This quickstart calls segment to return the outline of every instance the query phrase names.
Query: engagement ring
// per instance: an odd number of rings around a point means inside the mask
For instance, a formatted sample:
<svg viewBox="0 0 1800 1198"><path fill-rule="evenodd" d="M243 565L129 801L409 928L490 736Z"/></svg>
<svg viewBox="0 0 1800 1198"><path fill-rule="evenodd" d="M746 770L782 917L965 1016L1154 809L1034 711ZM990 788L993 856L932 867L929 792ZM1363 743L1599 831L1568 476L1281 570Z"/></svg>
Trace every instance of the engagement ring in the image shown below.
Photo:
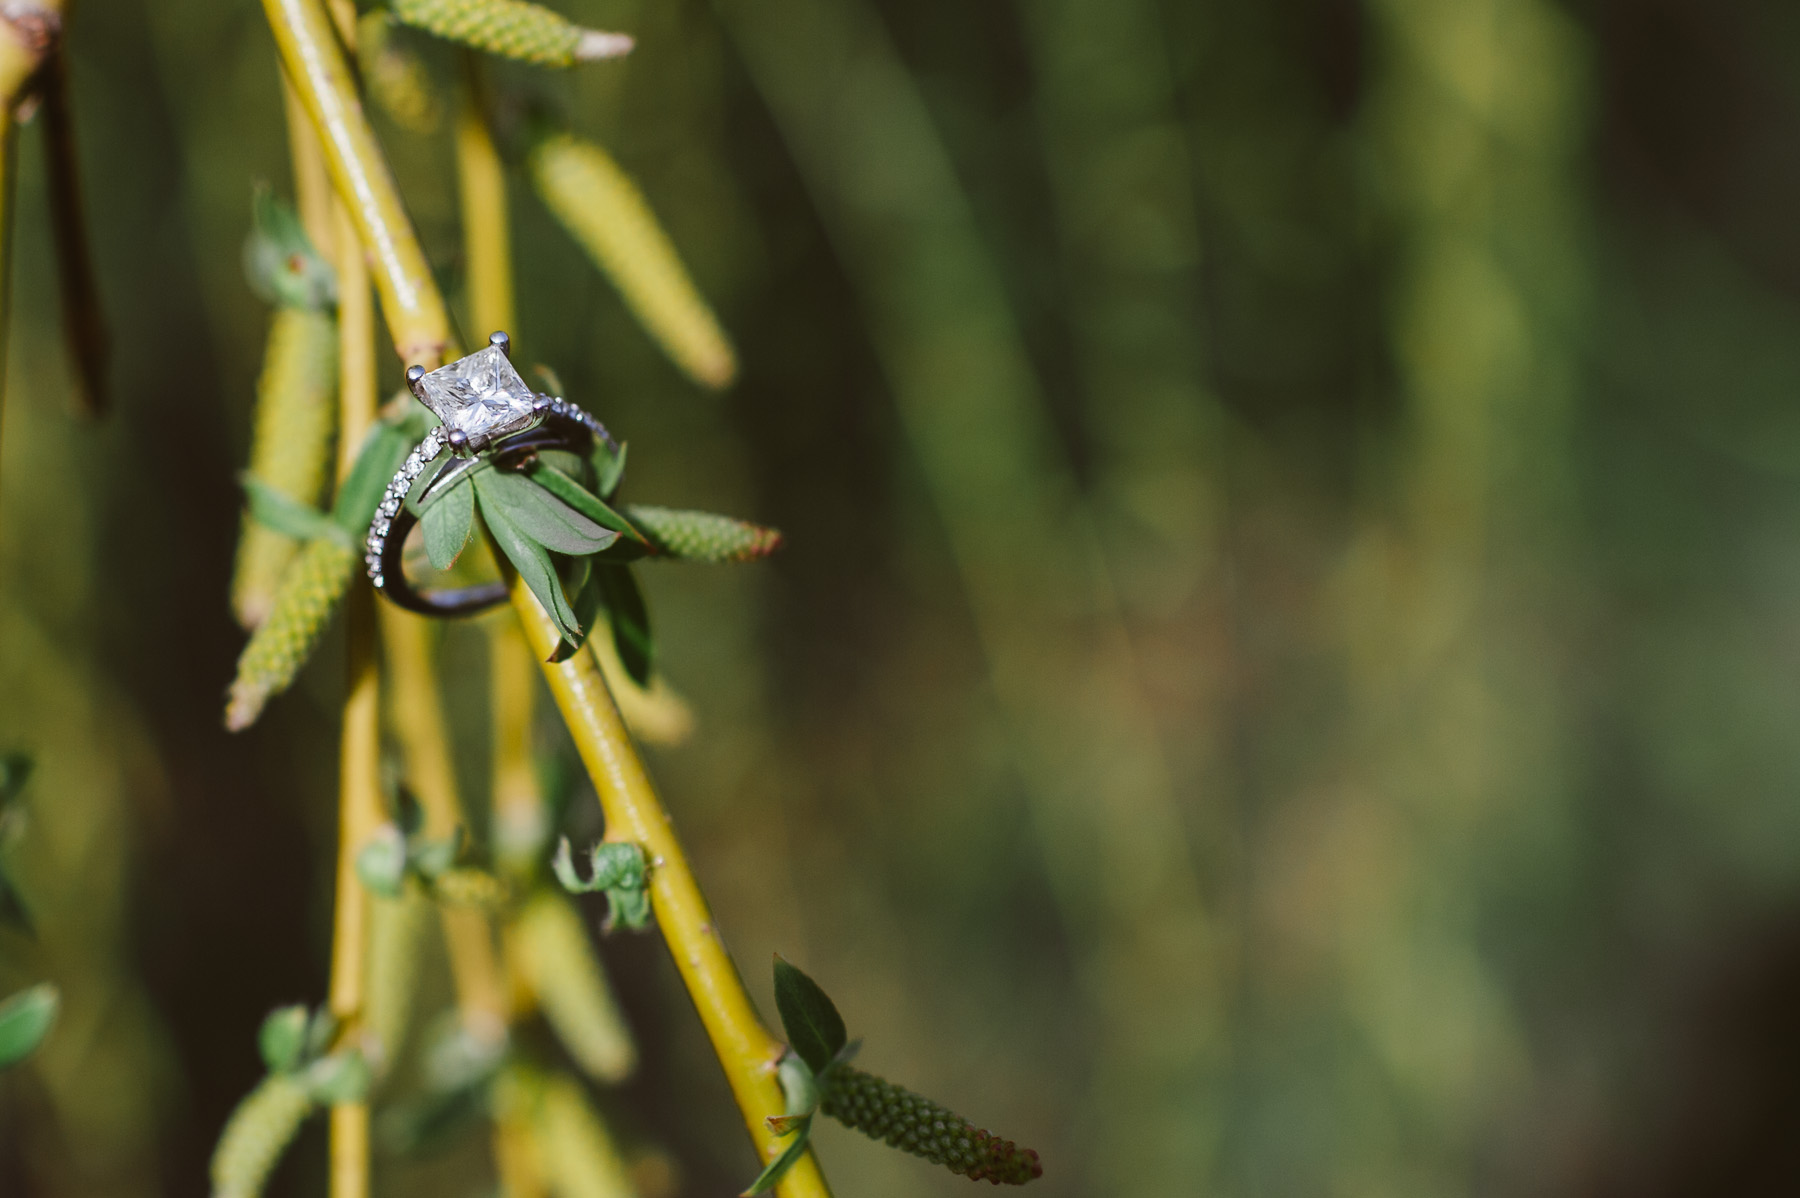
<svg viewBox="0 0 1800 1198"><path fill-rule="evenodd" d="M428 373L419 365L410 366L405 375L410 390L440 421L411 453L387 487L367 534L365 564L373 585L395 603L410 610L434 616L468 615L505 600L507 587L499 581L467 587L422 591L411 587L402 567L402 547L420 512L467 473L484 465L508 467L543 449L562 449L586 456L595 437L611 442L602 423L574 404L530 389L510 362L510 340L505 332L494 332L487 347ZM408 501L427 469L448 449L453 457Z"/></svg>

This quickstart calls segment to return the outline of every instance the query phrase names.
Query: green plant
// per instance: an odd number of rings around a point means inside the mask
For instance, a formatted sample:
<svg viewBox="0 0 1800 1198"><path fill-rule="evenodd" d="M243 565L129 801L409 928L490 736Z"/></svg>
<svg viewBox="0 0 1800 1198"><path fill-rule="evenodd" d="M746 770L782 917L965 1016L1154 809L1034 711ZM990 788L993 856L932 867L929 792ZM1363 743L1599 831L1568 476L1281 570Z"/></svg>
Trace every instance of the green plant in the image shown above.
<svg viewBox="0 0 1800 1198"><path fill-rule="evenodd" d="M580 1084L534 1048L526 1029L538 1012L580 1070L605 1085L632 1071L638 1056L569 895L604 891L609 933L654 928L667 943L767 1169L751 1191L817 1198L830 1192L809 1151L810 1117L819 1110L974 1178L1019 1183L1037 1175L1036 1158L848 1065L841 1020L817 986L781 964L776 985L788 1046L763 1026L718 935L679 838L639 759L620 708L671 722L649 612L633 571L658 562L744 563L776 550L780 533L743 519L625 501L626 446L601 435L586 455L547 450L500 468L484 462L418 512L424 562L451 576L505 578L512 612L487 618L495 763L490 844L477 844L455 779L428 622L385 604L376 612L354 548L383 501L385 484L429 425L406 395L378 404L372 292L379 295L398 363L433 368L458 356L448 308L410 226L379 143L356 98L364 84L405 130L428 130L441 109L430 73L399 38L403 25L541 66L567 66L624 51L630 39L578 29L544 8L511 0L403 0L359 18L344 2L264 0L287 77L297 193L293 211L260 196L247 261L259 293L277 304L258 429L287 407L308 408L303 449L314 474L283 476L265 453L246 475L245 543L284 544L287 557L239 662L225 717L233 731L248 728L318 652L327 625L341 611L349 635L330 993L317 1013L286 1007L264 1023L265 1077L241 1104L214 1156L217 1195L256 1195L303 1121L328 1109L333 1198L368 1194L372 1143L414 1152L473 1122L488 1122L502 1184L510 1193L619 1194L619 1153ZM603 150L564 129L530 98L506 106L532 115L501 139L480 61L466 53L455 131L471 327L515 330L504 141L534 188L679 368L704 387L723 387L736 375L736 355L639 190ZM580 871L567 838L550 858L551 820L531 763L529 654L534 656L600 800L606 831ZM409 1036L420 914L436 908L457 991L454 1019ZM335 335L336 411L328 411L319 356L291 349L298 327L314 349ZM327 439L316 432L336 426L336 482L327 508L315 506ZM412 1042L422 1046L417 1079L400 1081L395 1064ZM398 783L383 781L383 739L398 747Z"/></svg>

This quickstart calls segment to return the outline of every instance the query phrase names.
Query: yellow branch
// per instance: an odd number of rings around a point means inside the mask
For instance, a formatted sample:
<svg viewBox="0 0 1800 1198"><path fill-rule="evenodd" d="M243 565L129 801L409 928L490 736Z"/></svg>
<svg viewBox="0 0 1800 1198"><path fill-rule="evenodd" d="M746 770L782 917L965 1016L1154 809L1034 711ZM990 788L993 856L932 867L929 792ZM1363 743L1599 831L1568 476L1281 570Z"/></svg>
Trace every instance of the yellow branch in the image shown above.
<svg viewBox="0 0 1800 1198"><path fill-rule="evenodd" d="M479 342L495 331L505 331L517 338L515 318L505 173L485 118L479 65L473 52L464 52L467 83L456 132L457 163L467 277L468 313L472 326L466 331Z"/></svg>
<svg viewBox="0 0 1800 1198"><path fill-rule="evenodd" d="M379 688L375 656L373 592L358 582L347 595L348 689L343 714L340 766L340 809L330 1008L354 1033L362 1012L370 900L356 872L356 856L381 823L380 775ZM337 209L339 254L337 262L340 293L340 450L337 473L340 483L348 473L358 447L376 412L372 308L367 269L341 204ZM369 1191L369 1111L365 1102L334 1105L330 1117L330 1198L366 1198Z"/></svg>
<svg viewBox="0 0 1800 1198"><path fill-rule="evenodd" d="M781 1153L786 1144L767 1129L764 1118L783 1113L784 1101L774 1068L784 1048L759 1022L737 971L721 941L668 814L654 790L592 656L579 653L559 665L546 662L560 640L556 627L516 574L510 578L513 603L572 736L595 786L604 812L607 839L643 845L651 863L649 888L656 919L710 1038L750 1132L765 1163ZM820 1198L830 1193L810 1153L790 1171L777 1190L781 1198Z"/></svg>
<svg viewBox="0 0 1800 1198"><path fill-rule="evenodd" d="M424 810L424 835L435 840L448 837L465 821L452 762L436 671L433 664L431 631L427 620L388 604L382 606L381 621L392 689L391 720L404 757L407 777ZM488 915L476 908L439 905L439 915L465 1030L492 1043L504 1034L508 998L495 951Z"/></svg>
<svg viewBox="0 0 1800 1198"><path fill-rule="evenodd" d="M360 241L366 249L395 350L404 363L435 367L453 348L447 312L416 235L405 212L396 185L360 103L354 80L330 18L320 0L263 0L287 76L319 135L333 184L348 207Z"/></svg>

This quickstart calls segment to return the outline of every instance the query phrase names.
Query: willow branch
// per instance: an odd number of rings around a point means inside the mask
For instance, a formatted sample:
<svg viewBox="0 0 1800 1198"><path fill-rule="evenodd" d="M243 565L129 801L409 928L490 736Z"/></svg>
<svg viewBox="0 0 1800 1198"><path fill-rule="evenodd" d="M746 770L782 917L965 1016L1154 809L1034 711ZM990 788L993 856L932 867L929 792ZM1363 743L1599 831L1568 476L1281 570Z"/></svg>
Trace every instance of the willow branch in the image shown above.
<svg viewBox="0 0 1800 1198"><path fill-rule="evenodd" d="M340 814L332 963L329 1008L355 1034L363 1006L370 900L356 872L356 857L381 823L379 699L372 590L358 582L353 585L345 604L348 651L348 691L343 712L340 769ZM373 319L368 273L344 209L339 205L338 247L340 370L340 447L337 474L341 484L376 413ZM366 1198L369 1191L369 1109L364 1101L333 1106L330 1117L330 1198Z"/></svg>
<svg viewBox="0 0 1800 1198"><path fill-rule="evenodd" d="M653 864L650 891L659 926L702 1020L760 1155L770 1160L784 1147L763 1121L785 1110L774 1068L784 1048L759 1022L736 970L720 940L670 820L654 792L591 656L578 654L568 662L545 668L551 689L605 808L609 835L643 844ZM372 133L356 100L348 68L320 0L263 0L289 77L320 134L338 191L347 197L377 280L397 349L405 360L430 364L451 345L446 311ZM549 657L558 635L527 588L513 578L513 600L535 654ZM785 1198L827 1198L829 1191L810 1153L785 1178L778 1191Z"/></svg>
<svg viewBox="0 0 1800 1198"><path fill-rule="evenodd" d="M496 330L508 331L517 339L505 171L487 122L479 61L472 52L464 52L466 86L456 131L456 156L467 276L468 314L472 323L468 332L479 340Z"/></svg>
<svg viewBox="0 0 1800 1198"><path fill-rule="evenodd" d="M436 670L433 665L431 632L427 620L390 605L382 605L381 623L392 691L391 720L404 757L406 774L424 812L424 834L431 839L445 839L466 822L455 777ZM504 1035L507 992L496 957L488 915L472 907L439 905L439 915L464 1029L492 1043Z"/></svg>
<svg viewBox="0 0 1800 1198"><path fill-rule="evenodd" d="M654 789L591 655L578 653L558 665L547 662L560 638L556 627L523 582L510 576L512 602L584 763L594 783L604 813L607 839L641 844L651 862L649 889L656 920L704 1025L751 1134L766 1162L786 1147L766 1126L766 1117L783 1114L784 1101L774 1070L784 1048L759 1022L733 962L723 946L668 813ZM791 1170L778 1187L781 1198L821 1198L830 1192L810 1153Z"/></svg>
<svg viewBox="0 0 1800 1198"><path fill-rule="evenodd" d="M359 100L354 79L330 17L320 0L263 0L287 76L318 134L332 181L346 207L369 260L395 351L404 363L435 367L453 347L447 310L399 196L398 189Z"/></svg>

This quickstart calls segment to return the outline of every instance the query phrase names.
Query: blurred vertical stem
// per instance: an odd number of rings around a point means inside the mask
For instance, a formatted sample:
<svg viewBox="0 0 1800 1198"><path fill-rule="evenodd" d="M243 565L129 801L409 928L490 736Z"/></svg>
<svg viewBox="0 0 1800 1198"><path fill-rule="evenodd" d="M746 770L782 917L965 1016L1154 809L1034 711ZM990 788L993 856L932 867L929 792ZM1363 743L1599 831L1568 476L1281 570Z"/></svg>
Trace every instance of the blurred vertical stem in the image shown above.
<svg viewBox="0 0 1800 1198"><path fill-rule="evenodd" d="M107 335L82 208L78 165L68 83L67 55L60 44L47 57L38 77L44 116L44 139L52 237L57 267L63 329L81 409L91 415L105 411L108 404Z"/></svg>
<svg viewBox="0 0 1800 1198"><path fill-rule="evenodd" d="M1196 1122L1217 1120L1223 1055L1221 955L1149 702L1135 670L1104 547L1053 429L1003 287L924 101L871 6L854 0L715 0L774 116L866 313L868 331L947 536L1063 921L1069 928L1084 996L1098 1023L1097 1050L1079 1066L1095 1079L1078 1100L1101 1169L1078 1186L1085 1193L1170 1193L1195 1188Z"/></svg>
<svg viewBox="0 0 1800 1198"><path fill-rule="evenodd" d="M354 1042L363 1006L370 900L356 872L356 857L382 822L380 787L380 708L372 589L356 578L345 601L348 652L347 689L342 725L339 840L329 1005ZM343 206L337 206L340 363L340 440L337 477L343 483L377 408L372 300L366 263ZM369 1109L365 1101L333 1105L330 1114L330 1191L332 1198L365 1198L369 1191Z"/></svg>
<svg viewBox="0 0 1800 1198"><path fill-rule="evenodd" d="M433 840L448 838L465 820L454 772L437 674L433 661L435 636L429 620L383 603L381 623L391 686L390 719L404 758L406 776L424 812L424 835ZM477 907L439 905L439 914L463 1023L466 1031L489 1044L498 1041L505 1031L506 989L497 960L489 917Z"/></svg>
<svg viewBox="0 0 1800 1198"><path fill-rule="evenodd" d="M465 86L456 131L456 158L467 276L467 304L471 327L468 332L478 343L495 331L506 331L517 341L505 171L488 126L480 61L473 51L463 51Z"/></svg>
<svg viewBox="0 0 1800 1198"><path fill-rule="evenodd" d="M764 1163L774 1158L786 1145L765 1126L765 1117L783 1113L785 1103L773 1069L784 1048L759 1022L733 963L722 944L668 814L652 786L592 656L580 652L561 664L548 663L560 636L527 587L508 571L514 607L597 791L605 819L607 840L640 843L651 861L649 890L656 918L678 970L696 1006ZM777 1189L782 1198L819 1198L830 1193L810 1151L786 1176Z"/></svg>
<svg viewBox="0 0 1800 1198"><path fill-rule="evenodd" d="M395 351L403 363L436 367L454 348L447 310L403 206L391 172L360 103L345 54L321 0L263 0L287 76L319 136L334 187L348 208L357 234L367 253Z"/></svg>
<svg viewBox="0 0 1800 1198"><path fill-rule="evenodd" d="M296 209L307 236L320 256L329 261L336 261L334 193L318 138L294 88L284 75L282 81L284 112L288 132Z"/></svg>

